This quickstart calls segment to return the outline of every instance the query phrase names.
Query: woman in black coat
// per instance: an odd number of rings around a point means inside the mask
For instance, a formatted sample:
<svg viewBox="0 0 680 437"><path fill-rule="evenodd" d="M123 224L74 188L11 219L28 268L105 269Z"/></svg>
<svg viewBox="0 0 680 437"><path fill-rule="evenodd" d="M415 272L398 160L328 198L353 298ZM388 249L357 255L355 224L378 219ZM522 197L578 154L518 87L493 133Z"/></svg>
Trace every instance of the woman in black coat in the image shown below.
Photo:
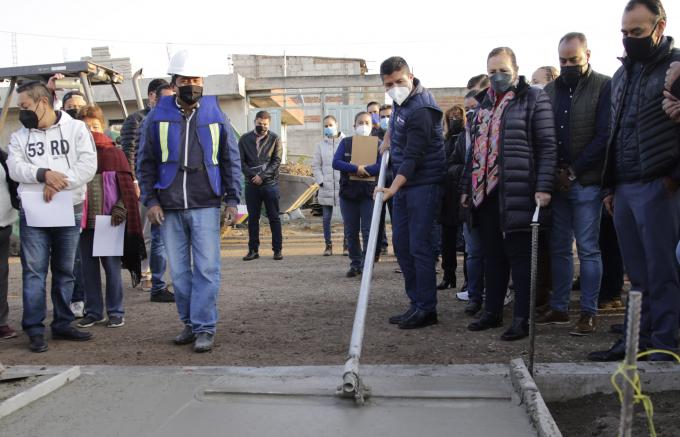
<svg viewBox="0 0 680 437"><path fill-rule="evenodd" d="M471 124L471 149L464 173L461 203L472 208L472 226L479 226L482 242L486 291L485 307L480 319L467 326L470 331L479 331L502 326L503 302L511 270L515 291L512 325L501 336L502 340L516 340L528 336L531 243L530 224L537 203L543 208L549 205L555 176L556 156L556 143L553 111L547 94L538 88L533 88L520 76L514 52L505 46L491 51L487 59L487 67L491 85Z"/></svg>
<svg viewBox="0 0 680 437"><path fill-rule="evenodd" d="M441 282L437 285L437 289L442 290L456 287L456 279L457 257L456 251L459 222L458 218L459 212L459 185L464 165L463 158L454 153L459 136L464 132L466 120L465 111L463 105L454 105L445 112L444 117L445 148L447 161L447 173L444 183L444 192L439 222L442 226L441 239L441 247L443 278Z"/></svg>

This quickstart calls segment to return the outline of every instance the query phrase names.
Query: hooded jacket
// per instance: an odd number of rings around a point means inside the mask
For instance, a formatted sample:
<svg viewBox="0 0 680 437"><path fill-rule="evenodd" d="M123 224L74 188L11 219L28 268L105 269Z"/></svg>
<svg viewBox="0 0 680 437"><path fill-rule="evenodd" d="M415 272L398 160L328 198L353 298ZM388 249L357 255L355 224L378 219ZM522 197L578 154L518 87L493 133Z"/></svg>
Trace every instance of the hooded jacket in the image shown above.
<svg viewBox="0 0 680 437"><path fill-rule="evenodd" d="M330 206L339 206L340 172L333 169L333 159L339 144L346 137L342 132L338 136L331 138L325 137L321 142L317 144L311 165L316 183L320 185L317 197L319 205Z"/></svg>
<svg viewBox="0 0 680 437"><path fill-rule="evenodd" d="M72 191L74 205L80 204L85 200L86 184L94 177L97 167L97 156L94 141L85 123L79 120L74 120L70 115L60 110L57 114L57 122L45 130L21 128L11 135L7 165L11 179L19 183L19 198L23 191L42 191L44 187L44 176L47 169L63 173L67 176L68 184L64 191Z"/></svg>

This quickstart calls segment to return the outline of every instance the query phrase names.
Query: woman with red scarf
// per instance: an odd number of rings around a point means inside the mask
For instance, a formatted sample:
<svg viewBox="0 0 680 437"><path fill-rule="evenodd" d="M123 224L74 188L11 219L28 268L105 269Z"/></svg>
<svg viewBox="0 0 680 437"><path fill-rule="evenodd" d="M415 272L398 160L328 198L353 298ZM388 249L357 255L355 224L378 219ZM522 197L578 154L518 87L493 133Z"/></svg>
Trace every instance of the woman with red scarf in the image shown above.
<svg viewBox="0 0 680 437"><path fill-rule="evenodd" d="M79 116L88 126L91 132L96 146L98 167L95 177L87 186L87 196L83 213L82 229L80 245L85 293L85 316L76 326L83 328L105 323L111 328L124 326L123 289L121 267L128 269L131 273L134 287L138 282L141 275L141 260L145 255L138 201L131 171L125 155L104 132L105 123L101 108L94 104L80 109ZM126 226L123 258L117 256L105 257L92 256L96 215L110 215L112 226ZM100 270L100 264L104 268L106 276L106 313L105 315Z"/></svg>
<svg viewBox="0 0 680 437"><path fill-rule="evenodd" d="M470 125L471 146L464 176L461 202L464 207L471 207L472 226L478 226L482 242L486 295L484 310L480 319L467 326L472 332L500 327L503 323L503 305L510 274L516 287L512 324L500 337L507 341L517 340L528 336L531 242L530 223L537 203L544 209L550 203L556 167L556 138L553 113L549 97L543 90L529 85L524 77L519 76L515 54L510 48L501 47L491 51L487 59L487 68L491 84Z"/></svg>

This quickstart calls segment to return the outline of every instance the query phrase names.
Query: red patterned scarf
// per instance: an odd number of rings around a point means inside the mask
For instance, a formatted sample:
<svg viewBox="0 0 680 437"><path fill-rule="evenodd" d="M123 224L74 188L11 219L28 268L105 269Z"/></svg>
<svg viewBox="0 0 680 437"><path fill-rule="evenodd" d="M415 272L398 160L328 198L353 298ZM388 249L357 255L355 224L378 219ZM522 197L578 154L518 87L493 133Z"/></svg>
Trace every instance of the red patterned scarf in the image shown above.
<svg viewBox="0 0 680 437"><path fill-rule="evenodd" d="M475 120L472 170L472 200L475 207L479 206L498 184L499 175L498 160L501 122L504 110L515 95L514 91L509 91L502 98L498 104L491 108L479 110ZM490 94L495 100L495 95L490 90Z"/></svg>

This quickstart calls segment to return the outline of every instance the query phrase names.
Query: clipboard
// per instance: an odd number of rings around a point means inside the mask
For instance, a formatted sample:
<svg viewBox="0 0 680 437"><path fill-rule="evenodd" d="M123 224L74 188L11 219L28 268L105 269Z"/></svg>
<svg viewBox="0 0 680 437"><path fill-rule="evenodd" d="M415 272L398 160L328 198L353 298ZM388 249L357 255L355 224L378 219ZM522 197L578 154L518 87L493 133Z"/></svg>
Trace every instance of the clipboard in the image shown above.
<svg viewBox="0 0 680 437"><path fill-rule="evenodd" d="M352 137L352 150L351 163L358 166L362 165L365 166L371 165L376 163L376 159L378 152L378 137L374 136L362 136L356 135ZM354 175L350 175L350 180L354 180L376 182L376 177L374 176L366 178L362 178Z"/></svg>

